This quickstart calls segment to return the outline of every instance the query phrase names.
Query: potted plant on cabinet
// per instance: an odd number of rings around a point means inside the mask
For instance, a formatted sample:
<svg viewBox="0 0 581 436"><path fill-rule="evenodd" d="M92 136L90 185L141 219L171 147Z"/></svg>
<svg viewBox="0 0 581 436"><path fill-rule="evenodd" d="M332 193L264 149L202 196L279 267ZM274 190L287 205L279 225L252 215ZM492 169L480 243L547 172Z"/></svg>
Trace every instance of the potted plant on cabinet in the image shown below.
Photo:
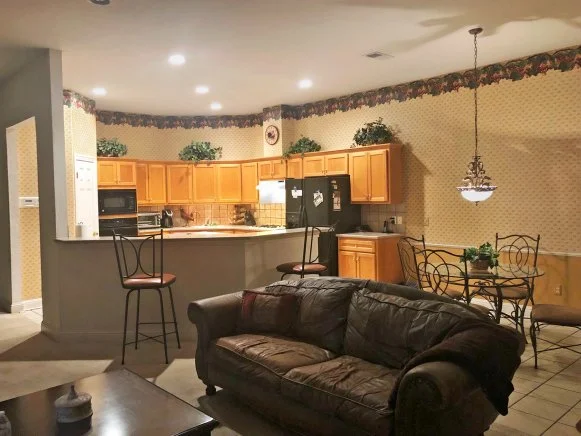
<svg viewBox="0 0 581 436"><path fill-rule="evenodd" d="M499 254L488 241L478 247L470 247L464 250L464 253L460 260L469 262L472 270L484 271L488 270L488 268L497 266Z"/></svg>
<svg viewBox="0 0 581 436"><path fill-rule="evenodd" d="M364 126L358 129L353 137L354 143L351 147L364 146L389 143L396 139L395 131L392 127L386 126L383 122L383 118L379 117L376 121L365 123Z"/></svg>
<svg viewBox="0 0 581 436"><path fill-rule="evenodd" d="M321 150L321 146L315 141L307 137L302 136L295 143L291 143L290 147L283 153L283 158L287 159L293 154L301 154L301 156L308 152L315 152Z"/></svg>
<svg viewBox="0 0 581 436"><path fill-rule="evenodd" d="M220 159L222 155L222 147L212 147L210 142L204 141L192 141L189 145L185 146L179 153L179 159L186 161L193 161L198 162L204 160L212 161Z"/></svg>
<svg viewBox="0 0 581 436"><path fill-rule="evenodd" d="M102 157L118 157L123 156L127 154L127 146L123 144L116 138L109 139L103 138L97 139L97 156Z"/></svg>

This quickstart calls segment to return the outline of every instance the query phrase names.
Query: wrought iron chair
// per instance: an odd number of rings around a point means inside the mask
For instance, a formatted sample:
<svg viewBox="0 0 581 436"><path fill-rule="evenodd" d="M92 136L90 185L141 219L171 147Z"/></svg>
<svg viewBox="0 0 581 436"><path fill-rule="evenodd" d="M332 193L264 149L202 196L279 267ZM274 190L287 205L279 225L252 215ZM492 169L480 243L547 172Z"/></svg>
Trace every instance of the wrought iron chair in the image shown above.
<svg viewBox="0 0 581 436"><path fill-rule="evenodd" d="M430 249L418 250L412 246L412 249L416 251L415 259L417 259L416 274L419 280L419 288L428 291L436 293L464 303L484 315L491 317L491 308L478 304L471 304L470 298L468 298L469 282L465 258L460 255L455 254L445 250L434 250Z"/></svg>
<svg viewBox="0 0 581 436"><path fill-rule="evenodd" d="M311 274L322 275L328 270L330 259L322 259L319 252L314 258L313 256L313 244L315 237L319 238L322 232L326 231L329 233L328 242L329 246L327 250L327 255L330 255L331 251L331 246L334 237L336 224L328 227L305 226L302 260L301 262L293 267L293 274L299 274L301 278L304 278L305 274ZM308 258L307 256L307 244L309 248ZM310 243L307 242L310 238Z"/></svg>
<svg viewBox="0 0 581 436"><path fill-rule="evenodd" d="M403 285L409 286L421 289L421 280L418 274L416 254L419 251L425 251L426 249L424 235L422 235L420 239L409 237L401 237L397 244L403 276Z"/></svg>
<svg viewBox="0 0 581 436"><path fill-rule="evenodd" d="M497 323L502 318L509 319L515 323L515 328L525 335L524 322L525 310L530 300L534 307L534 278L528 279L514 279L491 282L487 280L477 282L478 289L475 294L481 295L489 301L495 309ZM540 235L534 236L515 234L500 237L496 232L496 239L495 248L513 268L523 270L530 266L536 268ZM512 307L512 312L508 313L503 312L501 301L507 301Z"/></svg>
<svg viewBox="0 0 581 436"><path fill-rule="evenodd" d="M128 291L126 295L123 337L122 364L124 364L125 351L126 345L135 344L135 349L139 348L137 343L148 340L152 340L164 344L165 362L168 363L167 342L167 335L175 333L178 347L181 348L171 285L176 281L176 276L164 271L163 236L163 229L158 233L145 236L127 237L114 233L113 238L121 286ZM140 298L143 290L154 290L158 293L161 312L161 322L140 322ZM137 300L135 330L135 340L127 343L127 332L128 312L130 296L133 292L137 292ZM166 322L165 318L163 298L161 289L168 287L173 321ZM162 325L162 334L153 336L139 332L139 325ZM173 324L174 330L170 332L166 332L166 324ZM157 338L163 337L163 342Z"/></svg>

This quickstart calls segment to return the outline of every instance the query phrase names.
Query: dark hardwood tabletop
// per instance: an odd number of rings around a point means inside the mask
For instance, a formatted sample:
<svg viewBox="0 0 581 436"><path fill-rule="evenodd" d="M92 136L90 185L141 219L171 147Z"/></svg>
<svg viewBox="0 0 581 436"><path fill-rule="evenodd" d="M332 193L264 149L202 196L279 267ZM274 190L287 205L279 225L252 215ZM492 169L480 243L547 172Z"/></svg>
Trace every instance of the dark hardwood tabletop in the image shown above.
<svg viewBox="0 0 581 436"><path fill-rule="evenodd" d="M88 435L109 435L122 436L129 435L152 436L179 435L210 435L211 430L217 426L218 422L185 402L130 371L123 369L81 379L74 382L77 392L88 392L92 397L93 414L89 430L57 425L54 401L59 397L69 391L71 383L51 388L1 402L0 409L5 411L12 425L12 436L41 436L79 434Z"/></svg>

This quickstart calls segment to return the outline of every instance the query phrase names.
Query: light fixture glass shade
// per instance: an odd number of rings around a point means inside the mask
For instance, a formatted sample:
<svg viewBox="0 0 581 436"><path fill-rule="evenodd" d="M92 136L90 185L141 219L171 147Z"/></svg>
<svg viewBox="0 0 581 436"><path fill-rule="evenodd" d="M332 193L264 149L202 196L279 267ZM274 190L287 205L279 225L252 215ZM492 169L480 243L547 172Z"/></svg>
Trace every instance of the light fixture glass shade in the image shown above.
<svg viewBox="0 0 581 436"><path fill-rule="evenodd" d="M489 187L493 189L485 190L479 190L472 188L459 187L459 189L463 198L469 201L477 203L486 200L492 196L493 192L496 187Z"/></svg>

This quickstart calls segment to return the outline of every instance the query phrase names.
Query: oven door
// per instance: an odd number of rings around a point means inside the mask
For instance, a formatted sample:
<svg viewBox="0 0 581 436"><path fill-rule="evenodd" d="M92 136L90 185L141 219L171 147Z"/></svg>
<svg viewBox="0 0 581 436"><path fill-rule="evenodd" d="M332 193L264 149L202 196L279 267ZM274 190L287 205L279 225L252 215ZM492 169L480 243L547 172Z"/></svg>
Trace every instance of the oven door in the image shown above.
<svg viewBox="0 0 581 436"><path fill-rule="evenodd" d="M99 219L99 236L113 236L113 230L118 234L126 236L137 236L138 234L137 218L135 217L133 218L126 218L104 219Z"/></svg>
<svg viewBox="0 0 581 436"><path fill-rule="evenodd" d="M137 211L136 189L98 189L99 215L112 215L135 214Z"/></svg>

